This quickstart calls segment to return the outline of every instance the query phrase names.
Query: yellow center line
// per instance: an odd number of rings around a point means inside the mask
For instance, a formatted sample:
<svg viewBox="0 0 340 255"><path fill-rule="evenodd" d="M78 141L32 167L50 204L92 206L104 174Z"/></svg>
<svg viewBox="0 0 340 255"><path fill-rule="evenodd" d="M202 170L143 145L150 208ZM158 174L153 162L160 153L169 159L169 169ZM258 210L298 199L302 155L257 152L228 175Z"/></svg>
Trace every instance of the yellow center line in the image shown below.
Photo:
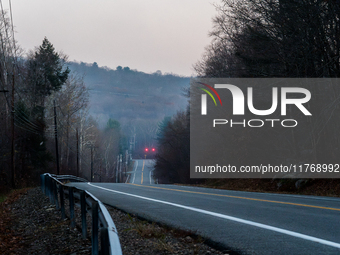
<svg viewBox="0 0 340 255"><path fill-rule="evenodd" d="M225 197L241 199L257 201L273 203L283 204L299 206L314 208L323 209L329 210L340 211L340 208L335 208L319 206L304 204L294 203L278 201L261 199L251 198L238 196L226 195L219 194L209 193L202 192L190 191L175 189L158 187L134 184L130 184L133 185L138 186L151 188L155 189L159 189L173 191L188 193L197 194L207 195L214 196Z"/></svg>
<svg viewBox="0 0 340 255"><path fill-rule="evenodd" d="M143 159L142 173L141 178L141 184L143 184L143 173L145 162Z"/></svg>

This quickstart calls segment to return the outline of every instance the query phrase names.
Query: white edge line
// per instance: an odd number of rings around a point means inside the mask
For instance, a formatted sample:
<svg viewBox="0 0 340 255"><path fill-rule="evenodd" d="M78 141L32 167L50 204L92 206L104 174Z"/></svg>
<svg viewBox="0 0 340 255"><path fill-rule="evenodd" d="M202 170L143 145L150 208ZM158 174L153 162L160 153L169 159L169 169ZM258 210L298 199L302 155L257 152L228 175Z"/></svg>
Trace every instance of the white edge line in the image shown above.
<svg viewBox="0 0 340 255"><path fill-rule="evenodd" d="M189 210L221 218L241 223L269 230L299 238L307 240L338 248L340 248L340 244L322 239L295 232L275 227L239 218L209 211L188 206L173 203L155 199L150 198L132 194L118 191L105 188L92 184L88 182L89 185L94 187L115 193L126 195L142 199L160 203L169 205Z"/></svg>
<svg viewBox="0 0 340 255"><path fill-rule="evenodd" d="M131 175L132 174L129 174L125 182L126 183L128 183L128 180Z"/></svg>
<svg viewBox="0 0 340 255"><path fill-rule="evenodd" d="M150 171L150 167L148 167L149 169L149 175L150 185L152 185L152 180L151 173L153 172L152 168ZM149 163L150 163L150 162L149 161Z"/></svg>

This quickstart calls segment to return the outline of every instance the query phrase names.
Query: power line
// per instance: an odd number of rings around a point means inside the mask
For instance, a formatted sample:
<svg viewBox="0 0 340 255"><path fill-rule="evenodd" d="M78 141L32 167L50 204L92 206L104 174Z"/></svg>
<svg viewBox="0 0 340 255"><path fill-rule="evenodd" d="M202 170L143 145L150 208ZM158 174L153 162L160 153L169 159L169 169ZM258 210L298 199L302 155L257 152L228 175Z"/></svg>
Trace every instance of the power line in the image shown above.
<svg viewBox="0 0 340 255"><path fill-rule="evenodd" d="M28 119L28 117L26 114L26 113L19 109L16 110L18 111L15 111L16 121L22 124L24 124L26 125L26 129L28 128L32 131L37 132L39 133L36 133L41 135L43 131L46 134L54 134L54 132L52 131L43 130L42 128L38 126ZM22 126L19 127L23 128ZM19 113L21 114L18 114Z"/></svg>
<svg viewBox="0 0 340 255"><path fill-rule="evenodd" d="M33 130L28 127L23 127L25 126L18 125L18 123L14 123L15 126L19 128L27 131L31 133L33 133L39 135L40 135L37 131Z"/></svg>
<svg viewBox="0 0 340 255"><path fill-rule="evenodd" d="M15 115L17 118L16 120L22 123L23 124L27 125L26 126L31 128L32 129L33 129L38 132L41 132L42 130L34 126L30 125L31 124L26 121L28 120L26 120L20 115L15 114Z"/></svg>
<svg viewBox="0 0 340 255"><path fill-rule="evenodd" d="M26 113L22 110L20 109L16 109L16 111L17 111L22 115L18 115L18 113L16 116L24 118L26 122L39 130L42 129L27 118L29 118Z"/></svg>

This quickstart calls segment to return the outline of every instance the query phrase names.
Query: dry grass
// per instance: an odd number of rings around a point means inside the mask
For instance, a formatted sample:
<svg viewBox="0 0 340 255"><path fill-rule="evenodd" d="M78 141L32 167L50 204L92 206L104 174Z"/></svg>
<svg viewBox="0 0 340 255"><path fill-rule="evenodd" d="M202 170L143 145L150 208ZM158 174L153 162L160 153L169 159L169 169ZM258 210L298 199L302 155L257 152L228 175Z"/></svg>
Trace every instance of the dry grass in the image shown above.
<svg viewBox="0 0 340 255"><path fill-rule="evenodd" d="M141 237L146 238L164 238L165 234L164 230L163 230L154 223L149 224L148 222L144 221L137 220L129 215L128 213L128 217L130 221L133 225L133 227L129 229L126 229L126 231L130 231L131 230L137 232Z"/></svg>
<svg viewBox="0 0 340 255"><path fill-rule="evenodd" d="M162 251L166 251L172 253L174 253L175 252L171 244L167 243L164 238L161 239L157 240L156 246L158 250Z"/></svg>

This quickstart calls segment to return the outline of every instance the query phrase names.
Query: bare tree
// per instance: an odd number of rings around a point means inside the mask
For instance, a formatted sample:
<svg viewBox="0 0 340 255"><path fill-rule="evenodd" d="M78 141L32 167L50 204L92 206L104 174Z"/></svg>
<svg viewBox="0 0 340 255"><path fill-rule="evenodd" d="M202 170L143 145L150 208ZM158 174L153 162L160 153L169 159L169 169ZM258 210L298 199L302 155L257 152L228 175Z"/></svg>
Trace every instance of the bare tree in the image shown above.
<svg viewBox="0 0 340 255"><path fill-rule="evenodd" d="M229 0L222 0L222 4L217 6L218 14L213 21L214 27L210 34L213 39L212 43L207 49L204 58L194 66L200 76L220 77L336 77L340 74L339 64L340 60L339 47L339 23L340 7L336 1L314 1L306 0L302 1L290 0L245 0L241 1Z"/></svg>
<svg viewBox="0 0 340 255"><path fill-rule="evenodd" d="M71 142L75 143L76 128L79 128L80 116L79 114L81 110L83 110L88 106L89 96L88 91L83 81L82 77L78 77L77 75L72 75L66 80L65 84L59 92L53 94L50 99L56 100L56 103L61 114L60 118L58 118L60 127L59 130L60 138L62 147L61 148L61 163L65 162L64 163L67 168L70 169L69 161L70 159L70 136L72 136Z"/></svg>

